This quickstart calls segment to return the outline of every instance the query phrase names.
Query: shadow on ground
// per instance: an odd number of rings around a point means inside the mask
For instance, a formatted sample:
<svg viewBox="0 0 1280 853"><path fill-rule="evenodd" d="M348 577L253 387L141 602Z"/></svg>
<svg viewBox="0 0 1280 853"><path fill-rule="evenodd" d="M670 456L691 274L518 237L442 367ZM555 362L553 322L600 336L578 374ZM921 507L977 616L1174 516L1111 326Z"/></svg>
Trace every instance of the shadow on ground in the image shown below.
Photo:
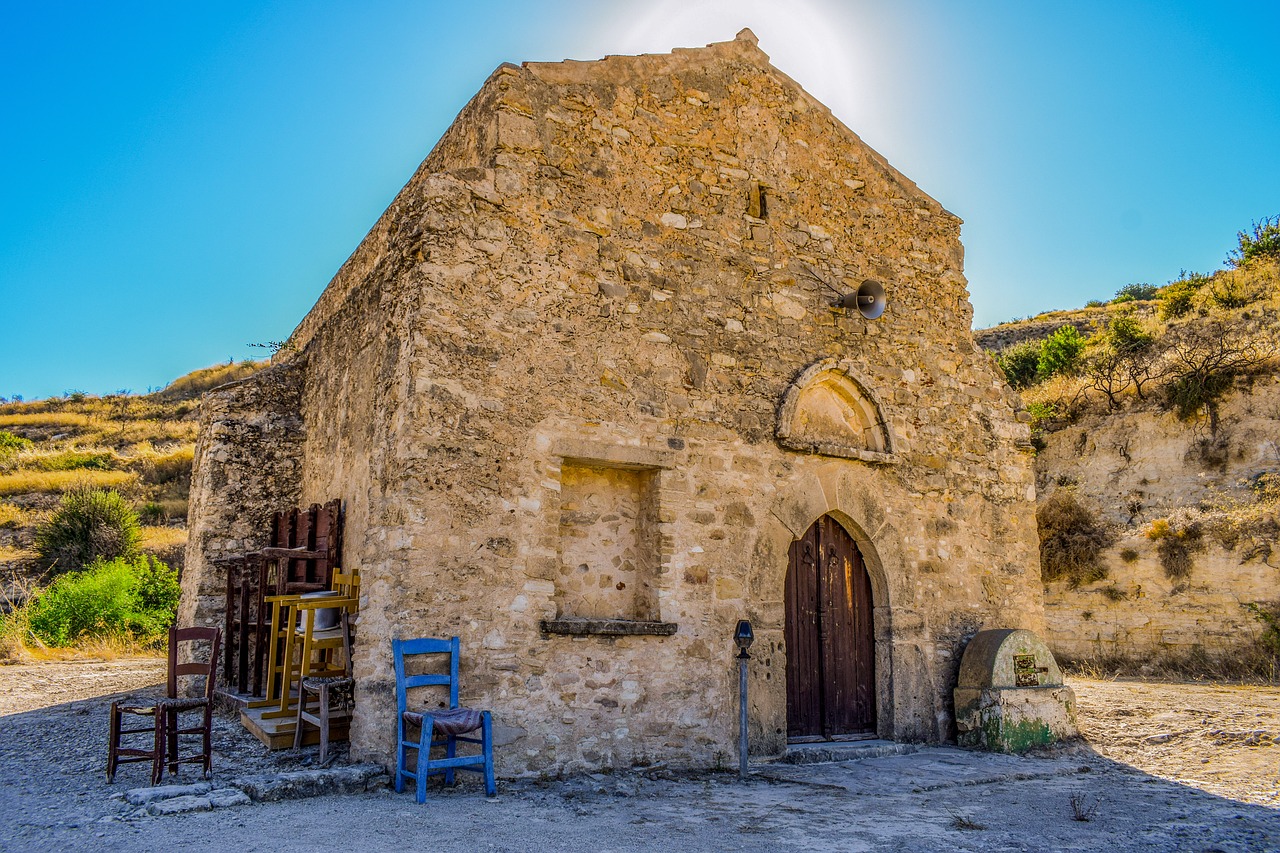
<svg viewBox="0 0 1280 853"><path fill-rule="evenodd" d="M744 784L730 774L655 771L592 775L551 783L503 782L496 800L486 800L476 786L432 790L426 806L387 790L247 805L160 817L144 815L122 799L128 789L146 786L148 770L142 763L122 767L113 786L105 780L107 709L115 694L0 717L0 849L7 851L89 850L306 851L337 845L346 853L430 847L461 850L508 851L541 850L596 851L649 849L781 851L799 850L1002 851L1078 850L1143 851L1255 851L1280 849L1280 810L1235 801L1151 776L1082 748L1054 757L1019 757L974 753L947 747L923 747L909 754L804 766L760 764ZM248 774L298 771L311 766L316 750L269 752L224 712L215 721L214 786ZM199 772L187 768L179 781L195 781ZM159 695L157 685L141 692Z"/></svg>

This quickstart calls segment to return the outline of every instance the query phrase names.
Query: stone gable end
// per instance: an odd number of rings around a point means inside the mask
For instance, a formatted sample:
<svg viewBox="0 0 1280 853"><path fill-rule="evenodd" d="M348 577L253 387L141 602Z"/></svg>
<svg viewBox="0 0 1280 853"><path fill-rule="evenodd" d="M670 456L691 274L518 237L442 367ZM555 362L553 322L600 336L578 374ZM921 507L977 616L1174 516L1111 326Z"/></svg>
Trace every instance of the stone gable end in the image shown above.
<svg viewBox="0 0 1280 853"><path fill-rule="evenodd" d="M247 497L217 491L200 476L239 434L205 418L192 505L201 531L188 553L187 594L205 593L183 613L216 622L218 529L245 535L231 520L340 496L346 508L345 560L362 571L353 754L393 762L392 637L461 636L463 702L494 711L500 774L550 774L660 762L696 767L728 762L735 748L737 705L732 633L739 618L754 623L749 736L753 753L776 754L785 747L787 706L784 584L791 547L819 517L831 514L858 544L874 600L876 722L881 736L930 742L954 738L953 690L962 644L980 628L1044 629L1027 427L1015 418L1017 400L971 337L958 222L779 71L746 32L734 41L664 55L499 67L462 113L299 326L279 360L294 365L295 396L275 395L276 419L301 419L291 441L228 455L240 480L261 471L280 481ZM884 284L889 305L877 321L831 304L869 278ZM244 383L214 392L225 417L254 417Z"/></svg>

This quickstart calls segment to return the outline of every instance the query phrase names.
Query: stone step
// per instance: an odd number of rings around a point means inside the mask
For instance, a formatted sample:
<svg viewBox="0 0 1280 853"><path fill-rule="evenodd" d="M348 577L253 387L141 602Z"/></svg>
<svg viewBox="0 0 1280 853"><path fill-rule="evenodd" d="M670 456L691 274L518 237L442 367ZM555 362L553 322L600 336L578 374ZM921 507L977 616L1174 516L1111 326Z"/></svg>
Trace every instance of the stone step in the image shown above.
<svg viewBox="0 0 1280 853"><path fill-rule="evenodd" d="M886 756L910 754L917 750L916 745L875 738L859 740L789 744L781 762L791 764L807 764L848 761L886 757Z"/></svg>

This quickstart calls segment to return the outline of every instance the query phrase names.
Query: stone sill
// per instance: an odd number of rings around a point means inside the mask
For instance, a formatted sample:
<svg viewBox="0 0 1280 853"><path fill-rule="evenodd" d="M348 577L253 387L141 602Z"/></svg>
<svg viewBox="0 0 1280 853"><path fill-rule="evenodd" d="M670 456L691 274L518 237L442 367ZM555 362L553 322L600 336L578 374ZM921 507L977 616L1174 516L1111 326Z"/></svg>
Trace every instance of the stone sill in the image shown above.
<svg viewBox="0 0 1280 853"><path fill-rule="evenodd" d="M567 618L554 620L541 620L540 627L545 634L584 636L637 636L641 635L670 636L677 632L677 623L615 619Z"/></svg>

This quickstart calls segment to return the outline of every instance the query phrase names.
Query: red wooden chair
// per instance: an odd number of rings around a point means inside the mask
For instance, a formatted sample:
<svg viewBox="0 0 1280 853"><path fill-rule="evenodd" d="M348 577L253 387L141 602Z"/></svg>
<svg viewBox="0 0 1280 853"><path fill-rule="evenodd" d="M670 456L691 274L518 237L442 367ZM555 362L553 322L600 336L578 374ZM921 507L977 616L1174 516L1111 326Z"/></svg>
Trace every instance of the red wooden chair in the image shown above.
<svg viewBox="0 0 1280 853"><path fill-rule="evenodd" d="M221 631L217 628L183 628L170 627L167 692L165 698L147 703L114 701L111 706L107 779L112 783L119 763L150 761L152 765L151 785L159 784L166 762L171 774L176 774L180 763L201 761L206 778L211 774L211 743L212 705L217 657L221 640ZM203 662L178 663L178 645L188 642L210 644L209 657ZM178 677L204 677L203 696L180 697L178 693ZM202 735L202 747L199 753L182 756L179 751L182 736ZM147 748L123 746L123 735L148 734L152 737ZM126 716L150 718L150 724L140 728L123 728ZM201 722L182 728L181 714L201 711Z"/></svg>

